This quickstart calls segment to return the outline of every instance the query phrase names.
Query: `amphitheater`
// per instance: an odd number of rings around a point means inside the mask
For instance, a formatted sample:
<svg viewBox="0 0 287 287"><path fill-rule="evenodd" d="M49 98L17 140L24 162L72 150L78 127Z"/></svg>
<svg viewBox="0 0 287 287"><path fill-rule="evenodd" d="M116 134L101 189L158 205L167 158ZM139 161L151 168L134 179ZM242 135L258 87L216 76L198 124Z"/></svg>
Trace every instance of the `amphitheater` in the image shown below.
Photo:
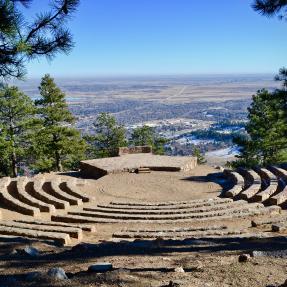
<svg viewBox="0 0 287 287"><path fill-rule="evenodd" d="M255 281L231 276L223 285L217 270L214 279L210 273L208 279L199 278L204 274L200 265L207 260L225 269L231 264L240 264L235 261L227 261L244 252L259 250L266 253L282 251L286 245L287 215L285 210L287 203L287 165L272 166L265 168L257 167L251 170L243 169L233 170L196 164L196 158L158 156L152 155L150 149L142 147L134 150L122 149L117 157L112 158L82 161L80 172L40 174L30 177L0 178L1 214L0 228L1 240L1 256L6 256L7 249L19 245L22 239L27 244L44 248L45 257L33 265L30 260L26 271L45 263L57 262L73 273L79 272L93 262L101 260L110 260L116 270L124 268L134 272L160 272L160 280L164 282L162 272L174 271L180 264L187 275L191 271L202 270L194 278L185 279L193 284L185 286L267 286L266 282L274 280L279 284L285 271L277 275L276 280L270 274L268 281L263 275ZM4 274L18 272L14 265L9 265L10 271L7 271L6 261ZM162 286L158 285L146 285L145 279L140 283L125 286ZM70 286L87 286L82 282L75 285L71 282ZM47 255L49 251L56 257L52 259ZM122 286L117 284L113 285L106 282L104 286ZM212 257L214 253L225 255ZM251 278L254 267L250 266ZM72 268L69 260L74 260ZM11 241L15 244L7 245ZM203 281L208 283L200 285ZM176 280L178 275L173 275Z"/></svg>

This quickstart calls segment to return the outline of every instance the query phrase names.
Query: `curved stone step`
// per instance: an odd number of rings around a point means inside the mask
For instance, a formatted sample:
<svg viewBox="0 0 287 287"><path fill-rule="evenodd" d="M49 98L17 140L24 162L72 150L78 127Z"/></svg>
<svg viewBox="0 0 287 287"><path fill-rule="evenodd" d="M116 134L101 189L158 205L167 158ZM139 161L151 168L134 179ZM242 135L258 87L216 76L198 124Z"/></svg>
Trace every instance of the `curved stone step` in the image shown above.
<svg viewBox="0 0 287 287"><path fill-rule="evenodd" d="M250 185L254 183L260 183L261 185L261 178L259 174L253 170L252 169L238 168L237 170L241 175L244 179L245 184L246 186Z"/></svg>
<svg viewBox="0 0 287 287"><path fill-rule="evenodd" d="M27 204L22 202L10 194L9 189L14 189L13 184L10 180L10 183L6 183L1 186L0 191L0 198L4 205L16 212L26 215L28 215L36 217L40 217L40 210Z"/></svg>
<svg viewBox="0 0 287 287"><path fill-rule="evenodd" d="M185 209L174 209L168 210L170 209L152 210L148 210L128 209L130 210L122 209L112 209L99 207L95 208L83 208L84 211L88 211L101 213L101 212L105 213L118 214L144 215L155 215L174 214L178 214L195 213L211 211L222 210L235 207L235 206L240 205L247 205L249 204L245 201L238 201L234 202L231 202L226 204L211 206L196 208L190 208L186 207Z"/></svg>
<svg viewBox="0 0 287 287"><path fill-rule="evenodd" d="M284 190L277 194L271 197L269 201L271 202L269 203L276 205L280 205L286 202L287 200L287 185L284 189Z"/></svg>
<svg viewBox="0 0 287 287"><path fill-rule="evenodd" d="M233 170L225 169L224 168L223 174L230 180L231 180L234 185L240 185L244 186L245 184L245 179L237 172Z"/></svg>
<svg viewBox="0 0 287 287"><path fill-rule="evenodd" d="M70 206L68 202L61 200L51 195L46 193L42 188L42 187L44 183L44 179L37 178L33 181L29 182L26 186L26 191L32 196L38 199L39 200L49 204L54 205L56 209L66 209Z"/></svg>
<svg viewBox="0 0 287 287"><path fill-rule="evenodd" d="M12 227L37 231L50 232L62 233L69 234L70 237L75 238L79 240L82 240L83 235L82 234L82 230L78 228L70 227L58 226L40 225L28 224L19 222L11 221L4 221L0 222L0 227Z"/></svg>
<svg viewBox="0 0 287 287"><path fill-rule="evenodd" d="M60 182L56 180L51 180L53 181L46 181L43 185L43 190L50 195L54 196L54 197L64 201L66 201L71 205L82 205L82 200L73 196L70 195L64 192L59 188L59 184Z"/></svg>
<svg viewBox="0 0 287 287"><path fill-rule="evenodd" d="M273 224L287 222L287 218L286 214L285 216L280 215L280 216L273 217L266 219L259 219L253 220L251 221L251 225L252 227L256 227L260 226Z"/></svg>
<svg viewBox="0 0 287 287"><path fill-rule="evenodd" d="M287 179L287 172L286 170L276 166L269 166L268 169L278 177L276 178L280 178L285 181L285 185L286 185Z"/></svg>
<svg viewBox="0 0 287 287"><path fill-rule="evenodd" d="M137 207L139 206L123 205L118 206L112 205L104 205L98 204L96 208L100 208L112 210L128 210L149 211L157 211L172 210L176 210L198 208L219 207L225 205L229 203L233 203L234 201L233 200L228 198L225 198L221 201L200 203L198 204L187 204L181 205L163 206L157 207L153 206L149 207L150 206Z"/></svg>
<svg viewBox="0 0 287 287"><path fill-rule="evenodd" d="M139 223L156 224L154 223L163 224L174 224L175 220L130 220L114 219L110 219L91 217L85 216L73 215L67 214L69 215L52 215L51 220L56 222L77 223L95 223L108 224ZM187 223L209 221L207 222L214 221L219 221L233 219L255 217L253 216L272 215L276 215L281 212L281 208L278 206L270 206L272 207L259 208L251 209L247 211L243 211L239 213L220 216L187 219L177 220L175 221L178 223Z"/></svg>
<svg viewBox="0 0 287 287"><path fill-rule="evenodd" d="M171 207L178 208L179 208L179 206L185 207L183 206L203 206L213 204L219 204L229 202L234 202L232 201L233 200L216 197L215 198L201 199L186 201L180 201L160 202L156 203L142 202L110 202L109 205L114 207L112 208L134 208L136 207L137 209L142 208L150 208L148 209L157 208L155 209L167 207L168 208L173 208Z"/></svg>
<svg viewBox="0 0 287 287"><path fill-rule="evenodd" d="M48 240L52 240L57 243L61 245L71 244L71 240L69 234L52 232L36 231L32 230L13 227L0 226L0 235L4 235L17 236L31 238Z"/></svg>
<svg viewBox="0 0 287 287"><path fill-rule="evenodd" d="M181 232L189 232L200 231L219 230L226 230L228 226L224 225L215 225L213 226L201 226L182 228L164 229L157 230L153 229L140 229L134 230L136 229L130 229L122 230L122 232L133 232L137 233L142 232L147 233L151 232L152 233L162 233Z"/></svg>
<svg viewBox="0 0 287 287"><path fill-rule="evenodd" d="M233 187L225 192L224 193L223 195L230 198L234 198L235 197L241 193L244 187L245 183L244 179L238 172L225 169L224 171L224 175L226 175L228 179L230 179L233 183Z"/></svg>
<svg viewBox="0 0 287 287"><path fill-rule="evenodd" d="M137 233L129 232L117 232L113 234L114 239L115 238L126 238L145 239L154 239L159 238L168 239L177 238L194 239L206 237L210 237L217 236L221 237L229 235L239 235L247 232L245 231L247 230L221 230L223 231L217 230L213 230L215 231L204 231L198 232L200 231L188 232L178 232L164 233L158 232L160 233L152 233L148 232L148 233L141 232Z"/></svg>
<svg viewBox="0 0 287 287"><path fill-rule="evenodd" d="M57 223L49 221L30 220L14 220L14 222L16 222L28 224L37 225L51 226L62 227L60 226L67 227L72 227L81 229L84 231L90 232L92 233L96 232L96 228L94 225L90 225L80 224L81 225L75 224L68 224L57 222Z"/></svg>
<svg viewBox="0 0 287 287"><path fill-rule="evenodd" d="M38 208L42 212L46 212L53 213L56 211L54 206L46 203L35 198L30 195L26 190L26 185L28 182L28 178L19 178L15 183L16 185L15 190L17 194L18 199L23 202L31 206Z"/></svg>
<svg viewBox="0 0 287 287"><path fill-rule="evenodd" d="M92 197L90 197L84 194L82 194L76 191L77 189L77 185L71 182L61 182L59 185L60 189L66 193L70 195L80 199L84 202L89 202L93 200L95 199Z"/></svg>
<svg viewBox="0 0 287 287"><path fill-rule="evenodd" d="M260 192L262 183L260 175L253 170L248 170L243 168L239 168L238 171L245 179L245 181L247 188L241 192L239 196L243 199L245 200L249 200L259 192Z"/></svg>
<svg viewBox="0 0 287 287"><path fill-rule="evenodd" d="M128 215L122 214L116 215L118 214L101 213L88 211L68 212L68 214L73 215L102 218L110 219L133 220L173 220L186 219L210 217L220 216L228 214L244 212L250 209L258 208L264 208L264 205L257 203L248 204L241 207L237 207L231 208L227 210L222 210L209 212L195 213L184 214L168 215L167 216L161 215Z"/></svg>
<svg viewBox="0 0 287 287"><path fill-rule="evenodd" d="M273 233L274 232L286 233L287 231L287 224L286 222L282 222L282 223L273 224L271 230L272 228Z"/></svg>
<svg viewBox="0 0 287 287"><path fill-rule="evenodd" d="M261 178L265 180L266 184L267 187L263 190L254 196L254 200L259 202L263 202L269 199L272 195L276 193L277 190L279 190L279 183L275 174L274 174L270 171L268 169L262 168L260 168L257 170L261 177Z"/></svg>

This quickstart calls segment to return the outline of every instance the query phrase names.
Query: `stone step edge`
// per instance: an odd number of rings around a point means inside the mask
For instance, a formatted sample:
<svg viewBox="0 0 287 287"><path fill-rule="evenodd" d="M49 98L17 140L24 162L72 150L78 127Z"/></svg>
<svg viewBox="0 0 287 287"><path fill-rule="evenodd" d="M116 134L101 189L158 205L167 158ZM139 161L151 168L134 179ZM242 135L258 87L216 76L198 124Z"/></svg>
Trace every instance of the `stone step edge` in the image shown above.
<svg viewBox="0 0 287 287"><path fill-rule="evenodd" d="M34 225L17 222L11 221L2 221L1 223L0 221L0 226L5 227L18 228L31 230L35 231L50 232L69 234L70 237L75 238L79 240L82 240L83 236L82 234L82 230L78 228L69 227L65 227L61 226L61 227L52 226Z"/></svg>
<svg viewBox="0 0 287 287"><path fill-rule="evenodd" d="M93 225L89 225L79 224L81 225L75 224L69 224L58 222L44 221L40 221L18 220L13 220L14 222L18 222L22 223L40 225L58 226L69 227L73 227L83 229L81 230L93 233L96 232L96 227Z"/></svg>

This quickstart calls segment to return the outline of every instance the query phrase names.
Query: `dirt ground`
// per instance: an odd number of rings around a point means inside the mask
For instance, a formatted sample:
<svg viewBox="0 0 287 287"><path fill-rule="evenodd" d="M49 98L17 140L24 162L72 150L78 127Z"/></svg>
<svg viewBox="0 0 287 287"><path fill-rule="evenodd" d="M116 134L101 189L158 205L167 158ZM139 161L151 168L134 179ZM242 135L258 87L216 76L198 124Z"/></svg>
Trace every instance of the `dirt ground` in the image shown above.
<svg viewBox="0 0 287 287"><path fill-rule="evenodd" d="M278 238L244 240L239 238L227 239L185 240L178 242L161 243L153 242L155 248L146 247L145 242L139 242L139 246L135 249L124 246L131 246L124 240L111 243L113 232L127 228L139 228L138 224L127 224L123 222L118 224L96 224L97 232L93 235L84 232L84 244L76 248L71 246L63 247L57 247L47 242L41 242L34 240L25 240L21 238L5 237L0 237L0 286L35 286L39 287L56 286L105 286L150 287L170 286L219 287L236 286L240 287L279 286L284 283L287 278L287 252L274 256L256 256L243 263L238 261L238 256L243 253L249 253L255 250L278 250L286 249L287 243L285 236ZM98 180L85 180L85 184L79 185L79 190L96 197L96 201L87 205L105 204L111 201L130 202L141 202L180 201L204 198L210 198L218 196L226 184L218 175L219 171L208 166L199 166L189 173L153 172L149 174L117 174L109 175ZM70 279L61 281L52 281L45 275L48 269L54 267L62 267ZM93 273L87 272L89 266L98 262L109 262L113 264L114 270L106 273ZM40 255L36 257L10 253L15 249L24 247L30 244L40 250ZM203 223L192 222L179 224L145 224L143 228L158 228L196 226ZM219 223L236 227L241 226L246 228L250 227L250 219L225 220ZM27 273L41 271L41 277L31 280L27 280ZM3 219L19 217L16 213L5 211ZM186 271L183 273L174 271L180 266ZM205 225L215 224L211 221L205 221Z"/></svg>

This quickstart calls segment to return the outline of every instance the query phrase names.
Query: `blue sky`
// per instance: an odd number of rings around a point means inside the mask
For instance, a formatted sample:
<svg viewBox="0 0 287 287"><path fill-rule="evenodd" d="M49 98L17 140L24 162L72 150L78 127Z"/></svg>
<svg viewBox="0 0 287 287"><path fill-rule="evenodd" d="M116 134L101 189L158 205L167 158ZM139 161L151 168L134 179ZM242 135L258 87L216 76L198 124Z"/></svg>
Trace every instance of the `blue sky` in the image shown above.
<svg viewBox="0 0 287 287"><path fill-rule="evenodd" d="M39 61L34 61L28 65L28 77L38 77L46 73L60 77L80 76L84 77L98 75L104 76L127 75L201 74L252 73L276 73L279 68L287 64L286 54L287 39L286 35L287 23L276 18L269 19L259 15L251 9L252 0L207 0L203 1L197 0L82 0L79 8L69 26L74 36L75 47L69 55L58 55L56 59L49 63L44 59ZM34 3L29 10L29 14L39 11L42 0Z"/></svg>

